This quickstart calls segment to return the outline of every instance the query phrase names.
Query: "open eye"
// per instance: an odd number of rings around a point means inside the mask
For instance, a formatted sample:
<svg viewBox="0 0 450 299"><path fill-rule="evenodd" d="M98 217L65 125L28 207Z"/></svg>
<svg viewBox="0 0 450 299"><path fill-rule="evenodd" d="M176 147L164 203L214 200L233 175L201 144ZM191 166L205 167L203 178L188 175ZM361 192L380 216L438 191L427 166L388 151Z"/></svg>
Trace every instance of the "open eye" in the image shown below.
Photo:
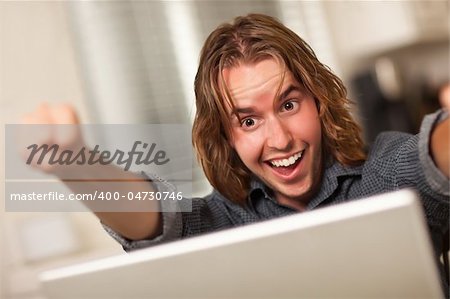
<svg viewBox="0 0 450 299"><path fill-rule="evenodd" d="M290 100L291 101L286 101L286 102L282 104L281 110L284 111L291 111L295 109L297 107L298 103Z"/></svg>
<svg viewBox="0 0 450 299"><path fill-rule="evenodd" d="M249 128L255 125L255 120L252 118L246 118L241 121L241 126L248 128Z"/></svg>

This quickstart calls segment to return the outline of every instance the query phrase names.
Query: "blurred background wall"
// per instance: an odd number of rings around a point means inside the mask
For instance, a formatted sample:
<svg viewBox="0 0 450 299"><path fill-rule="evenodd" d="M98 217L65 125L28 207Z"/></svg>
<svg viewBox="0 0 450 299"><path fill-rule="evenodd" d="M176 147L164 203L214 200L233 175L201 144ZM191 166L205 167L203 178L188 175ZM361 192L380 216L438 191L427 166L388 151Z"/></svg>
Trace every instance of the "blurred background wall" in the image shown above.
<svg viewBox="0 0 450 299"><path fill-rule="evenodd" d="M277 17L309 43L321 61L342 78L349 89L350 96L357 104L355 115L364 127L366 140L369 145L380 130L392 129L416 132L422 115L437 108L437 90L442 83L449 80L449 49L448 44L449 22L448 1L306 1L254 1L103 1L83 2L79 1L0 2L0 117L3 123L16 123L21 115L33 110L43 101L53 104L67 102L77 107L83 123L191 123L195 113L193 87L199 51L205 38L217 25L234 17L252 12L264 13ZM105 234L94 215L86 213L59 214L55 213L7 213L2 209L0 213L0 241L1 267L0 298L44 298L36 274L45 269L113 254L122 254L121 248ZM194 189L197 195L205 194L210 189L197 166L194 170ZM4 199L3 183L0 187L0 198ZM5 163L3 151L1 163ZM0 175L4 182L4 171Z"/></svg>

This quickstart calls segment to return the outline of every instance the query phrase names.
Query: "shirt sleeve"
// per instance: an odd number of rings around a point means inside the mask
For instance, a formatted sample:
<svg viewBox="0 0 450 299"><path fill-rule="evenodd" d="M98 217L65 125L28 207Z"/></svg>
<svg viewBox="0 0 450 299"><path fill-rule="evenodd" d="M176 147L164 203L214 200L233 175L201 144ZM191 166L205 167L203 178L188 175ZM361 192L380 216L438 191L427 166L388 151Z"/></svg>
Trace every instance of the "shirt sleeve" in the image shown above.
<svg viewBox="0 0 450 299"><path fill-rule="evenodd" d="M424 118L419 135L418 147L419 149L419 157L424 173L425 178L427 182L431 189L437 193L442 194L446 196L450 196L449 180L437 167L431 157L430 148L431 133L434 127L448 117L448 112L441 110L433 114L428 115Z"/></svg>
<svg viewBox="0 0 450 299"><path fill-rule="evenodd" d="M148 247L167 242L173 241L181 238L183 229L182 220L182 216L180 202L175 200L162 200L160 202L162 214L163 229L161 234L156 237L151 239L135 240L131 240L121 235L108 226L102 223L104 229L123 247L125 251L130 251ZM175 186L162 179L156 175L152 174L142 173L149 179L149 183L155 182L157 183L152 185L160 192L172 192L175 190Z"/></svg>
<svg viewBox="0 0 450 299"><path fill-rule="evenodd" d="M422 122L420 132L415 135L405 133L393 132L381 133L375 141L366 164L365 169L366 177L369 178L371 184L365 184L375 191L391 191L403 188L414 188L420 196L428 224L440 231L448 226L449 208L449 180L445 176L437 167L431 157L429 148L431 135L432 131L437 124L449 116L443 109L436 112L426 116Z"/></svg>
<svg viewBox="0 0 450 299"><path fill-rule="evenodd" d="M430 145L431 133L436 125L448 117L448 113L443 110L439 110L432 114L428 115L423 119L419 134L413 135L396 132L388 132L380 134L375 142L372 156L372 160L376 163L374 169L391 184L391 183L397 188L413 187L419 191L423 197L431 198L443 201L448 202L449 193L449 180L436 166L430 154Z"/></svg>
<svg viewBox="0 0 450 299"><path fill-rule="evenodd" d="M447 117L448 113L442 110L436 112L425 117L422 123L419 134L411 137L400 147L396 154L395 161L396 184L400 187L412 187L416 189L420 196L428 223L433 230L440 231L444 231L448 225L449 209L449 180L436 166L430 154L430 144L431 134L435 126Z"/></svg>

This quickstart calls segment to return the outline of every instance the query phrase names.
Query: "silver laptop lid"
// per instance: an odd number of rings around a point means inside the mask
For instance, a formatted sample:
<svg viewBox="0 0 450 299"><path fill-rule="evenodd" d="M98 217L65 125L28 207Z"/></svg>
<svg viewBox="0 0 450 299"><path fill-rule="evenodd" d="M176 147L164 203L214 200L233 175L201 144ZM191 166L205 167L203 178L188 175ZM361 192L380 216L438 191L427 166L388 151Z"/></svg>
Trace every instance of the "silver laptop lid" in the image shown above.
<svg viewBox="0 0 450 299"><path fill-rule="evenodd" d="M443 298L439 278L419 200L413 191L403 190L317 210L157 246L131 253L44 272L40 277L49 298L262 298L302 298L306 297L373 298Z"/></svg>

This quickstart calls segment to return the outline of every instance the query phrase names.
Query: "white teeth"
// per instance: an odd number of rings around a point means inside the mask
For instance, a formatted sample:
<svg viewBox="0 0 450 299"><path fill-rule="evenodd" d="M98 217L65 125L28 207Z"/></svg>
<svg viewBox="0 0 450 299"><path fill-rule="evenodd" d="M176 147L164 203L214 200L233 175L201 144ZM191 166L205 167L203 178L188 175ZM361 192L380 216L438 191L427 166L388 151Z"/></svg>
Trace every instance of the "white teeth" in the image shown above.
<svg viewBox="0 0 450 299"><path fill-rule="evenodd" d="M280 160L276 160L270 161L271 164L276 167L284 166L285 167L292 165L302 156L303 152L302 150L301 152L297 153L290 157L285 159Z"/></svg>

